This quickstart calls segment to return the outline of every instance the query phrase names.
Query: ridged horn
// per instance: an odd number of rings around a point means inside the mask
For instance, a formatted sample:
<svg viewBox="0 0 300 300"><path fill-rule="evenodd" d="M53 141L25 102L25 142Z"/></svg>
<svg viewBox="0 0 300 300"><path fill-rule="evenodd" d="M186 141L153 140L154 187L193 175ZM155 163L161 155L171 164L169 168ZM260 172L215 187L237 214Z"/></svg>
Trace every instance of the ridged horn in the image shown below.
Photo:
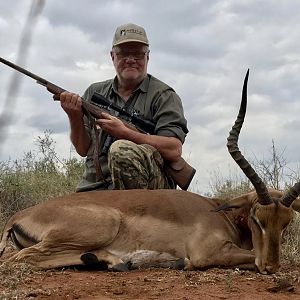
<svg viewBox="0 0 300 300"><path fill-rule="evenodd" d="M248 162L241 153L238 147L238 140L239 136L244 120L246 112L247 104L247 85L249 74L249 69L248 69L245 77L243 87L242 94L242 98L239 112L236 120L229 134L227 141L227 147L230 154L235 161L240 167L244 173L253 185L255 189L258 196L258 200L260 204L265 205L271 204L272 200L269 194L266 186Z"/></svg>
<svg viewBox="0 0 300 300"><path fill-rule="evenodd" d="M294 200L299 196L300 192L300 182L297 182L293 187L289 188L287 192L284 195L280 201L281 201L281 203L287 207L290 207Z"/></svg>

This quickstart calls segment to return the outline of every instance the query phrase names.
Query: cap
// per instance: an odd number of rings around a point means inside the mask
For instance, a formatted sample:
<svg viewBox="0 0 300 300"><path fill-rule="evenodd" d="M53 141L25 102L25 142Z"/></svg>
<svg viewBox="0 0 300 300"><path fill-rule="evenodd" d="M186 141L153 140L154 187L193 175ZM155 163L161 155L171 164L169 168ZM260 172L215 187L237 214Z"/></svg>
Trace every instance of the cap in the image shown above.
<svg viewBox="0 0 300 300"><path fill-rule="evenodd" d="M140 26L130 23L129 24L125 24L118 27L116 30L113 40L113 47L117 45L129 42L139 42L149 46L149 42L144 28Z"/></svg>

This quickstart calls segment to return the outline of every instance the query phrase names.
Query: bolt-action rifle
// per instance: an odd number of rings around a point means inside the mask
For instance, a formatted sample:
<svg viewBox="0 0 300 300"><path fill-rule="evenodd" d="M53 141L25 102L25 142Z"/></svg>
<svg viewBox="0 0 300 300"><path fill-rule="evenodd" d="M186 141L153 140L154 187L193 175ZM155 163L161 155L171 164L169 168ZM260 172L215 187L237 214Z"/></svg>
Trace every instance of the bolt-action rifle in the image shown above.
<svg viewBox="0 0 300 300"><path fill-rule="evenodd" d="M83 112L87 115L91 115L97 119L101 118L102 111L109 112L108 108L114 110L119 113L118 117L122 120L125 125L132 129L145 133L154 134L155 125L152 121L144 119L133 113L131 114L116 105L112 104L104 97L98 93L94 93L90 102L82 100L82 106ZM181 189L186 191L196 171L193 167L192 167L181 157L177 162L167 162L165 168L167 172ZM37 83L45 86L48 91L54 95L52 99L59 101L59 95L66 90L27 70L1 57L0 58L0 62L36 80ZM126 121L121 118L126 116Z"/></svg>

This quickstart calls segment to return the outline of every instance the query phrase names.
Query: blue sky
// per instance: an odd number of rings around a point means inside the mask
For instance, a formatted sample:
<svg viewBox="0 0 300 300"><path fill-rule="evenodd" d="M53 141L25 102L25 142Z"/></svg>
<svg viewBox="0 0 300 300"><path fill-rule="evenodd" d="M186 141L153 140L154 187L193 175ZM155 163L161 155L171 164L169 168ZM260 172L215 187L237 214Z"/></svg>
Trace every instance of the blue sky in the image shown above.
<svg viewBox="0 0 300 300"><path fill-rule="evenodd" d="M226 138L238 112L243 80L248 67L250 71L248 87L248 111L239 144L247 158L260 158L269 157L273 139L279 151L283 151L289 168L294 169L299 165L300 87L300 2L291 0L277 1L272 0L208 1L191 0L153 1L98 1L66 1L47 1L34 29L31 43L26 62L26 68L71 91L82 94L90 83L107 79L115 76L109 53L115 28L121 24L131 22L141 25L146 29L150 43L150 53L149 72L172 86L181 97L185 110L190 132L184 145L184 156L197 170L194 182L200 192L209 191L212 174L219 172L225 177L236 168L226 148ZM69 157L70 149L68 120L58 103L52 101L51 95L29 78L24 78L16 102L15 113L2 149L0 159L18 158L34 147L34 139L46 130L51 130L57 143L57 150L61 157ZM0 56L15 62L21 35L31 3L25 0L15 0L13 5L7 1L0 1ZM6 99L7 89L14 72L4 65L0 65L0 109Z"/></svg>

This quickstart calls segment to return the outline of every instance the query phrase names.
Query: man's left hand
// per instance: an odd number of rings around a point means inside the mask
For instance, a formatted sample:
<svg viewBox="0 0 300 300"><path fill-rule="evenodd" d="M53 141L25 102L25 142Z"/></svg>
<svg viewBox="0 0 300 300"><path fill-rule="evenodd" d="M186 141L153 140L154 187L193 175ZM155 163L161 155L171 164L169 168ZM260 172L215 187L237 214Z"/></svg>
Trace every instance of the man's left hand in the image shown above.
<svg viewBox="0 0 300 300"><path fill-rule="evenodd" d="M128 130L130 130L120 119L107 113L103 112L101 114L101 118L96 120L96 123L106 132L110 135L118 139L126 139L127 137Z"/></svg>

